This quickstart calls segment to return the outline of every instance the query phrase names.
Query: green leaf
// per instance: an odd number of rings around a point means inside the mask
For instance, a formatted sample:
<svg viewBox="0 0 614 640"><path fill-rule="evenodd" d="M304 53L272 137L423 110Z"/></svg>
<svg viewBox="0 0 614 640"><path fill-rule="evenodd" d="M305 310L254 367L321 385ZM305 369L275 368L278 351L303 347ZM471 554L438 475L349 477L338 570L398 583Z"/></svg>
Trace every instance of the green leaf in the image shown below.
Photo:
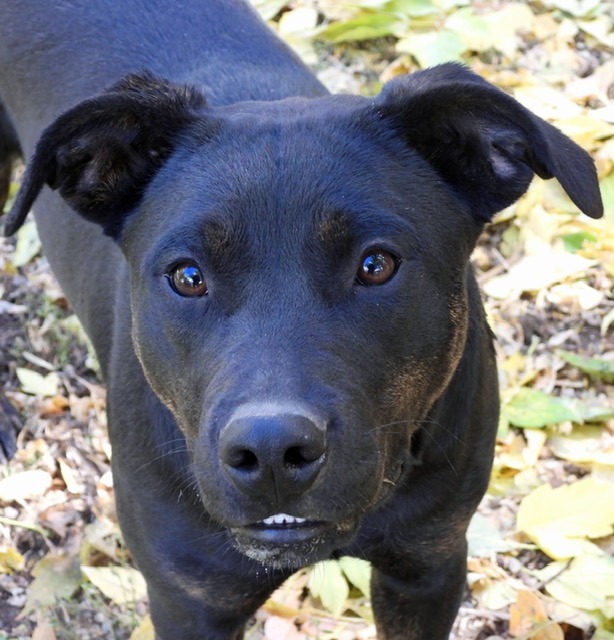
<svg viewBox="0 0 614 640"><path fill-rule="evenodd" d="M599 610L605 607L607 597L614 597L614 558L603 555L589 555L575 558L566 570L566 562L554 562L537 572L537 577L545 583L545 587L549 594L558 600L574 607L590 611Z"/></svg>
<svg viewBox="0 0 614 640"><path fill-rule="evenodd" d="M523 387L504 405L502 410L507 420L515 426L523 428L541 428L549 424L554 424L567 421L580 421L579 417L575 411L562 400L544 393L536 389Z"/></svg>
<svg viewBox="0 0 614 640"><path fill-rule="evenodd" d="M13 266L17 267L21 267L29 263L39 252L41 248L41 243L37 231L36 224L32 221L24 224L17 233L17 242L12 261Z"/></svg>
<svg viewBox="0 0 614 640"><path fill-rule="evenodd" d="M58 600L70 598L79 587L81 580L78 556L61 556L46 556L37 563L31 574L36 578L30 585L25 605L20 615L25 616L34 611L39 612L44 609L55 605Z"/></svg>
<svg viewBox="0 0 614 640"><path fill-rule="evenodd" d="M581 250L586 242L593 243L597 241L597 237L593 234L587 231L577 232L578 233L567 234L562 237L565 250L572 253Z"/></svg>
<svg viewBox="0 0 614 640"><path fill-rule="evenodd" d="M371 564L367 561L357 558L345 556L339 559L340 566L343 572L351 584L360 590L363 595L369 596L370 592L371 568Z"/></svg>
<svg viewBox="0 0 614 640"><path fill-rule="evenodd" d="M338 617L344 611L347 599L349 595L349 587L345 578L337 561L325 561L316 564L311 571L309 582L309 590L313 596L319 598L325 608Z"/></svg>
<svg viewBox="0 0 614 640"><path fill-rule="evenodd" d="M414 33L398 41L395 49L400 53L407 53L413 56L422 68L436 65L449 61L461 61L461 55L467 48L461 35L447 29L443 29L439 32L423 33Z"/></svg>
<svg viewBox="0 0 614 640"><path fill-rule="evenodd" d="M614 382L614 360L607 360L599 358L592 358L586 357L570 352L561 350L557 352L563 360L588 374L589 376L601 379L609 383Z"/></svg>
<svg viewBox="0 0 614 640"><path fill-rule="evenodd" d="M356 17L345 22L333 23L324 30L321 35L326 39L335 43L372 39L389 35L403 28L405 24L397 15L386 13L364 13Z"/></svg>

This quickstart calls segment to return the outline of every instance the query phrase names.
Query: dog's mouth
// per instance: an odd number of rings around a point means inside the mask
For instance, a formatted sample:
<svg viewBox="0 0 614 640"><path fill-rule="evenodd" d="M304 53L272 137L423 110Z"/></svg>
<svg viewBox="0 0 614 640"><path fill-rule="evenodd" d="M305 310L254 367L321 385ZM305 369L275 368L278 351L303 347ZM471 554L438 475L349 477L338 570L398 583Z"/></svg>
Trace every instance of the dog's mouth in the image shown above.
<svg viewBox="0 0 614 640"><path fill-rule="evenodd" d="M269 564L279 568L289 568L303 566L328 557L332 550L342 544L347 542L355 527L353 523L334 523L325 521L308 519L279 512L249 525L232 528L231 532L239 550L249 557L265 564Z"/></svg>
<svg viewBox="0 0 614 640"><path fill-rule="evenodd" d="M308 541L324 532L332 526L328 522L311 520L283 513L277 513L243 528L244 533L255 541L262 543L275 545L298 544Z"/></svg>

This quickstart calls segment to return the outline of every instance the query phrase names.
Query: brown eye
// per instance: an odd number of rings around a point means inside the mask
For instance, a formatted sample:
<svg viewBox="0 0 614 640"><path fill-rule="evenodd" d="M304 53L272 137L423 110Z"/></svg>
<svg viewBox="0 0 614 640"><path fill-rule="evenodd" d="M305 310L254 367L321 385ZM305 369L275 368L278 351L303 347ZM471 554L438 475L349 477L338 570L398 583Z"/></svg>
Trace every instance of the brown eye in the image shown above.
<svg viewBox="0 0 614 640"><path fill-rule="evenodd" d="M366 286L381 285L389 281L396 271L399 261L389 252L382 250L376 250L365 254L362 259L356 277L359 283Z"/></svg>
<svg viewBox="0 0 614 640"><path fill-rule="evenodd" d="M186 297L201 297L207 293L207 286L200 268L194 264L190 263L185 263L174 267L167 276L174 291L180 295Z"/></svg>

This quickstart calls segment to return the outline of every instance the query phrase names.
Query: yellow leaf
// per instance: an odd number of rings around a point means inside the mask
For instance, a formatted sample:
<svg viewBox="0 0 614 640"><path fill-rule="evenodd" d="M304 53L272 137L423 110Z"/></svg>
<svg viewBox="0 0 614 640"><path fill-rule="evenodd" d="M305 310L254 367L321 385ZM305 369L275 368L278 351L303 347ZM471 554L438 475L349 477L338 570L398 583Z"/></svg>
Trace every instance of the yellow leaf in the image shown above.
<svg viewBox="0 0 614 640"><path fill-rule="evenodd" d="M141 573L135 569L128 567L100 567L82 566L81 570L91 583L95 585L105 596L117 604L122 605L130 605L140 600L146 599L147 595L146 583Z"/></svg>
<svg viewBox="0 0 614 640"><path fill-rule="evenodd" d="M155 634L152 622L150 616L146 616L134 630L130 636L129 640L155 640Z"/></svg>
<svg viewBox="0 0 614 640"><path fill-rule="evenodd" d="M614 466L614 444L610 444L605 430L599 427L580 425L576 425L571 433L567 435L552 434L549 439L549 446L557 457L577 463L597 463Z"/></svg>
<svg viewBox="0 0 614 640"><path fill-rule="evenodd" d="M40 395L49 397L54 396L58 393L58 387L59 379L56 373L52 372L45 376L26 368L18 368L16 370L16 374L20 382L21 388L24 393L35 395Z"/></svg>
<svg viewBox="0 0 614 640"><path fill-rule="evenodd" d="M506 274L495 277L485 283L483 288L487 295L497 299L504 299L512 295L518 295L525 291L536 291L562 281L571 276L580 274L595 264L595 260L588 260L578 255L560 252L552 252L539 255L525 256L510 268Z"/></svg>
<svg viewBox="0 0 614 640"><path fill-rule="evenodd" d="M554 489L548 485L543 485L522 500L517 516L517 525L519 530L524 531L549 557L562 560L576 555L600 553L600 549L586 539L606 536L612 533L614 521L614 484L598 481L590 477L586 477L572 484Z"/></svg>
<svg viewBox="0 0 614 640"><path fill-rule="evenodd" d="M19 571L23 569L25 565L25 559L17 550L12 547L6 547L4 546L0 548L0 573L11 573L14 571Z"/></svg>
<svg viewBox="0 0 614 640"><path fill-rule="evenodd" d="M581 146L587 149L594 149L599 145L601 140L606 139L614 134L614 125L605 122L589 115L580 115L573 117L568 117L557 119L554 124Z"/></svg>
<svg viewBox="0 0 614 640"><path fill-rule="evenodd" d="M584 556L576 558L567 567L565 562L554 562L537 572L537 577L545 583L545 587L549 594L558 600L571 606L589 611L597 611L607 606L608 599L614 597L614 558L603 556Z"/></svg>

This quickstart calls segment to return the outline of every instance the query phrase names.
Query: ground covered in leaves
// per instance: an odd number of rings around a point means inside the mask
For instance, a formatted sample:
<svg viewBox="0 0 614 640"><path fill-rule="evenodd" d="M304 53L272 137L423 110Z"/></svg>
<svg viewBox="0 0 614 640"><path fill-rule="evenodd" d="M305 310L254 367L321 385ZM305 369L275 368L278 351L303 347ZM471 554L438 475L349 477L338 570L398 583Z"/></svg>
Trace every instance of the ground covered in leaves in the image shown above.
<svg viewBox="0 0 614 640"><path fill-rule="evenodd" d="M471 526L467 593L454 632L454 639L614 640L614 408L612 388L614 381L614 74L612 16L600 0L544 0L540 2L461 0L255 0L256 6L332 90L375 94L382 82L396 75L451 59L463 61L572 137L595 156L606 207L606 219L595 222L579 216L556 184L537 181L521 202L500 214L484 235L474 257L493 329L497 335L503 409L491 488ZM0 405L0 420L23 424L14 460L0 467L0 640L153 639L142 580L123 547L114 512L109 446L105 430L105 395L78 324L41 257L33 224L28 224L15 240L0 244L0 383L5 394ZM247 638L369 640L376 637L368 597L369 566L344 558L295 574L255 617Z"/></svg>

